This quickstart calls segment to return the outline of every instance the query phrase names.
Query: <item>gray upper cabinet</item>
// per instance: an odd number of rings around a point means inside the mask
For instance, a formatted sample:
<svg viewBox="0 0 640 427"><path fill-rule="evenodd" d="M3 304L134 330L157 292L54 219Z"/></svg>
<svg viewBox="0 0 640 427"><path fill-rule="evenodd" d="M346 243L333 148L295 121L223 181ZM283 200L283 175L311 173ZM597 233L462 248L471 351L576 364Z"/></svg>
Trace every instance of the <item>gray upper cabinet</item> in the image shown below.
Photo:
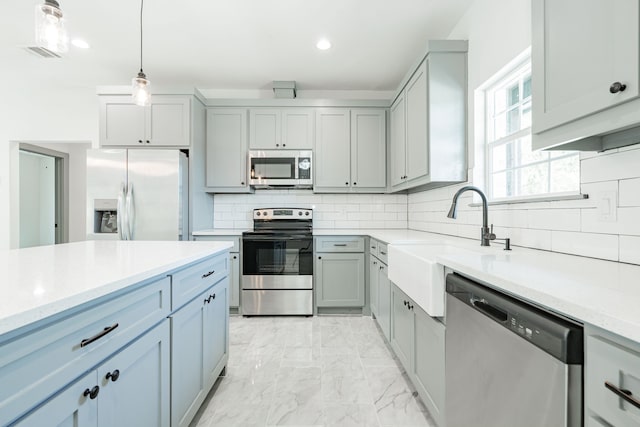
<svg viewBox="0 0 640 427"><path fill-rule="evenodd" d="M640 11L638 1L614 0L534 0L532 4L532 80L533 110L532 125L534 149L555 147L567 149L601 150L623 145L628 145L629 141L617 141L622 145L615 145L617 137L605 136L620 129L639 125L640 119L637 112L640 107L639 91L640 77L640 47L638 35L640 28Z"/></svg>
<svg viewBox="0 0 640 427"><path fill-rule="evenodd" d="M318 109L316 113L316 132L314 165L315 169L314 192L370 192L381 193L386 191L386 111L374 108L364 109Z"/></svg>
<svg viewBox="0 0 640 427"><path fill-rule="evenodd" d="M209 108L207 112L206 163L206 186L208 191L215 192L250 192L247 176L247 152L248 148L247 127L247 110L242 108Z"/></svg>
<svg viewBox="0 0 640 427"><path fill-rule="evenodd" d="M391 155L390 172L390 184L393 189L405 183L406 177L406 111L405 92L403 91L395 100L390 109L390 151Z"/></svg>
<svg viewBox="0 0 640 427"><path fill-rule="evenodd" d="M430 41L429 51L425 59L409 78L391 107L391 180L392 192L415 187L434 188L467 180L467 146L466 141L467 103L466 76L467 56L467 41Z"/></svg>
<svg viewBox="0 0 640 427"><path fill-rule="evenodd" d="M100 145L104 147L112 146L129 147L189 147L191 142L191 96L181 95L154 95L149 106L143 107L133 104L130 96L118 95L101 95L99 99L99 113Z"/></svg>
<svg viewBox="0 0 640 427"><path fill-rule="evenodd" d="M249 124L250 128L249 145L251 149L290 149L309 150L313 148L314 126L314 115L312 109L296 108L269 109L265 108L250 109Z"/></svg>

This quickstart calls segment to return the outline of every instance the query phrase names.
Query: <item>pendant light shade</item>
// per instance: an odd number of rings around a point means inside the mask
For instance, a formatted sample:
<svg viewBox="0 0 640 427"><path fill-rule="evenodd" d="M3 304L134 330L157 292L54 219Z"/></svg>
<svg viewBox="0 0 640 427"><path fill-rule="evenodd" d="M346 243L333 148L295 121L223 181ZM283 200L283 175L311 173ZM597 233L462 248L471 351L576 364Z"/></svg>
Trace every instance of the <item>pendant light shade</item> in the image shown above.
<svg viewBox="0 0 640 427"><path fill-rule="evenodd" d="M36 42L38 46L45 48L53 52L60 53L65 53L68 49L68 39L64 25L63 14L59 4L56 0L46 0L43 4L39 4L35 6L36 36Z"/></svg>
<svg viewBox="0 0 640 427"><path fill-rule="evenodd" d="M150 89L150 82L143 71L143 18L143 8L144 0L141 0L140 15L140 69L136 77L132 78L132 96L135 104L142 106L146 106L149 105L151 96Z"/></svg>
<svg viewBox="0 0 640 427"><path fill-rule="evenodd" d="M132 79L132 94L135 104L142 106L147 106L150 102L150 89L149 91L150 81L146 77L146 75L141 70L136 77Z"/></svg>

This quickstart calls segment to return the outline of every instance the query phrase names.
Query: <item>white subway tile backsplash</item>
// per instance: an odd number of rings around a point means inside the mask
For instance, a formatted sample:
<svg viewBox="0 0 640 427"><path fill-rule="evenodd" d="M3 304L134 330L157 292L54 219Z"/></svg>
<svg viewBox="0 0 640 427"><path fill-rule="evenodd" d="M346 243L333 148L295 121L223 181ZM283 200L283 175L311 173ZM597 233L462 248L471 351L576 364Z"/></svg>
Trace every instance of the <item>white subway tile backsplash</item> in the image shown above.
<svg viewBox="0 0 640 427"><path fill-rule="evenodd" d="M640 207L622 207L618 209L618 215L619 230L618 234L640 236Z"/></svg>
<svg viewBox="0 0 640 427"><path fill-rule="evenodd" d="M632 179L626 179L619 181L619 206L640 206L640 178L636 178Z"/></svg>
<svg viewBox="0 0 640 427"><path fill-rule="evenodd" d="M618 240L620 236L609 234L601 234L578 232L552 231L552 251L617 261L619 254Z"/></svg>
<svg viewBox="0 0 640 427"><path fill-rule="evenodd" d="M619 243L620 257L620 261L623 262L635 264L640 264L640 237L634 236L629 236L621 235Z"/></svg>
<svg viewBox="0 0 640 427"><path fill-rule="evenodd" d="M580 230L580 209L546 209L544 210L529 210L527 216L527 223L529 228L540 229L553 230L576 231Z"/></svg>
<svg viewBox="0 0 640 427"><path fill-rule="evenodd" d="M640 154L640 150L637 146L632 149L626 151L607 154L587 159L581 161L581 183L606 181L624 179L635 178L639 176Z"/></svg>

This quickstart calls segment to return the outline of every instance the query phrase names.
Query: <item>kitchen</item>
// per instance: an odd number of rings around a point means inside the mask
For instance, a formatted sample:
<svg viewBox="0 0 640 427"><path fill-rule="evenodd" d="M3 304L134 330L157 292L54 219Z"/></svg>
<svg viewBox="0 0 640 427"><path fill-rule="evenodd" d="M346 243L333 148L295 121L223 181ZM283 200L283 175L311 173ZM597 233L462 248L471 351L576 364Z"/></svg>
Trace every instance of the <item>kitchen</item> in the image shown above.
<svg viewBox="0 0 640 427"><path fill-rule="evenodd" d="M558 288L563 295L564 308L558 307L549 293L538 290L523 293L525 286L496 276L478 276L482 266L474 269L443 249L438 254L439 263L483 282L493 283L501 289L583 322L601 326L627 341L619 342L609 336L605 342L614 342L621 348L637 349L623 354L637 354L638 337L629 331L639 324L630 306L638 291L633 288L635 265L640 264L640 240L636 222L639 206L638 145L602 151L585 151L579 154L579 194L589 194L588 199L568 198L562 200L490 205L488 219L498 237L509 237L513 251L508 256L515 259L530 253L542 254L540 259L528 258L523 260L539 267L504 273L527 283L527 276L544 278L549 288ZM242 232L253 228L253 208L313 208L313 233L326 238L352 236L355 229L363 236L363 262L383 262L393 277L393 243L408 240L429 241L433 234L417 238L411 231L432 233L450 248L460 243L471 252L480 249L479 229L482 222L481 200L464 193L458 201L458 219L446 218L454 195L464 184L413 192L388 192L360 193L355 190L340 194L335 189L320 193L309 190L257 190L253 193L207 193L204 172L194 190L191 231L224 234L231 228L239 242ZM54 141L92 142L97 149L100 139L99 99L96 86L119 85L127 82L133 76L125 75L118 79L106 76L92 83L74 85L63 78L60 62L51 66L49 79L34 73L35 58L24 59L25 53L14 47L31 43L31 26L19 44L14 38L9 49L2 49L7 62L15 60L20 66L2 68L5 96L2 111L5 122L0 134L7 143L2 145L0 185L2 231L0 235L2 248L16 247L14 234L20 215L12 198L15 188L15 151L19 142ZM425 41L431 39L469 40L467 59L467 164L469 181L478 186L484 175L476 155L484 151L483 129L477 89L488 89L492 78L532 44L530 3L478 0L463 5L442 33L415 41L414 50L385 94L367 94L363 92L341 94L344 99L330 107L361 109L389 108L403 81L403 76L419 65L417 61L425 52ZM271 75L263 84L268 84L268 90L239 91L221 90L203 91L207 109L244 106L243 101L218 101L238 97L260 100L249 103L251 107L276 108L291 106L318 108L327 106L313 103L313 99L337 99L339 92L304 92L301 79L297 100L272 101L271 81L282 77ZM622 109L629 107L631 111L614 110L620 116L613 119L605 112L601 121L590 118L573 121L585 132L603 133L595 128L602 122L615 121L621 128L628 115L636 111L634 102L620 104ZM597 405L591 408L611 425L635 425L638 421L632 407L603 386L597 385L615 398L614 405L622 407L627 418L608 418ZM598 40L599 35L589 36L575 31L580 37L590 36L590 43L576 39L574 53L581 48L603 52L607 46L606 41ZM152 76L163 71L153 64L154 53L145 48L145 70L155 85L172 83L169 79L158 81ZM137 70L137 34L129 47L130 53L118 60ZM490 248L498 261L506 256L501 242L493 241ZM82 222L82 231L87 226L85 202L71 224ZM609 283L609 289L618 288L615 293L601 294L595 292L599 280ZM205 155L191 157L197 164L190 171L205 170ZM570 258L553 258L558 252L580 256L573 265L563 261ZM571 269L589 271L590 279L571 277ZM599 14L584 8L585 20L591 16L604 16L607 6L594 2L605 9ZM378 244L372 254L371 240L391 246L383 255ZM484 257L488 268L498 269L500 265ZM322 167L317 151L311 167ZM553 70L563 69L570 64L560 62ZM129 19L137 22L137 11L131 11ZM60 5L71 13L73 3ZM394 423L385 418L378 421L383 425ZM621 320L626 326L616 323L616 309ZM535 73L536 55L535 45L532 53ZM90 54L77 60L91 62ZM630 83L627 94L637 90ZM562 130L568 134L576 130L569 127ZM206 87L191 80L190 86ZM324 330L321 326L310 326L311 330ZM633 380L624 386L633 390ZM566 279L564 283L556 283L558 277ZM416 254L416 262L426 259ZM144 21L153 28L151 18ZM540 269L539 265L548 266L547 271ZM387 174L388 186L393 177ZM637 16L633 12L620 16ZM585 414L585 425L591 422ZM265 330L278 328L260 326ZM381 98L387 103L376 104ZM546 128L555 126L547 121ZM537 98L535 82L533 96ZM329 317L319 316L320 322ZM357 98L361 103L349 102ZM591 46L602 46L599 51ZM326 331L334 327L325 325Z"/></svg>

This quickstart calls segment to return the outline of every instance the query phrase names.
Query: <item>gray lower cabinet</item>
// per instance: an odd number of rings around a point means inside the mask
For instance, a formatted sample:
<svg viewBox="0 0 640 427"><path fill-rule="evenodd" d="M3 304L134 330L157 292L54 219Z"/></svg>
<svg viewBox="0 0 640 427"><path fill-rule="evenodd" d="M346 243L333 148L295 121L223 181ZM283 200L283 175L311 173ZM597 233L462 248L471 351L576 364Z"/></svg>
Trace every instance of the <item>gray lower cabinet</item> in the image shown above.
<svg viewBox="0 0 640 427"><path fill-rule="evenodd" d="M585 426L610 426L623 427L640 425L640 398L640 344L618 336L590 325L585 325L585 370L584 375L585 417Z"/></svg>
<svg viewBox="0 0 640 427"><path fill-rule="evenodd" d="M388 277L388 268L384 263L380 263L378 271L378 305L376 319L385 337L390 341L391 319L391 283Z"/></svg>
<svg viewBox="0 0 640 427"><path fill-rule="evenodd" d="M388 341L390 338L390 332L391 292L390 283L388 277L388 268L386 262L386 251L387 245L372 238L371 237L369 248L369 291L371 311L383 333Z"/></svg>
<svg viewBox="0 0 640 427"><path fill-rule="evenodd" d="M429 412L438 425L444 425L445 382L445 327L442 323L426 314L420 307L395 285L391 284L391 335L390 342L393 350L405 369Z"/></svg>
<svg viewBox="0 0 640 427"><path fill-rule="evenodd" d="M175 427L180 426L188 426L218 376L224 367L227 351L227 300L228 279L225 278L203 292L190 302L170 316L172 337L171 346L172 369L171 374L171 425Z"/></svg>
<svg viewBox="0 0 640 427"><path fill-rule="evenodd" d="M76 381L16 424L21 427L60 426L121 426L125 425L138 426L170 426L169 407L169 345L170 341L169 322L165 320L145 334L128 347Z"/></svg>
<svg viewBox="0 0 640 427"><path fill-rule="evenodd" d="M194 240L199 241L232 241L234 246L230 250L229 283L229 304L230 308L239 308L240 304L240 266L241 264L240 249L241 238L236 235L228 235L224 236L194 236Z"/></svg>
<svg viewBox="0 0 640 427"><path fill-rule="evenodd" d="M324 308L338 308L342 307L355 308L361 308L365 306L365 267L364 238L360 236L319 236L314 238L315 251L314 282L316 306Z"/></svg>
<svg viewBox="0 0 640 427"><path fill-rule="evenodd" d="M378 316L379 300L379 275L378 273L381 262L376 258L370 255L369 264L369 284L370 306L372 314L377 317Z"/></svg>

